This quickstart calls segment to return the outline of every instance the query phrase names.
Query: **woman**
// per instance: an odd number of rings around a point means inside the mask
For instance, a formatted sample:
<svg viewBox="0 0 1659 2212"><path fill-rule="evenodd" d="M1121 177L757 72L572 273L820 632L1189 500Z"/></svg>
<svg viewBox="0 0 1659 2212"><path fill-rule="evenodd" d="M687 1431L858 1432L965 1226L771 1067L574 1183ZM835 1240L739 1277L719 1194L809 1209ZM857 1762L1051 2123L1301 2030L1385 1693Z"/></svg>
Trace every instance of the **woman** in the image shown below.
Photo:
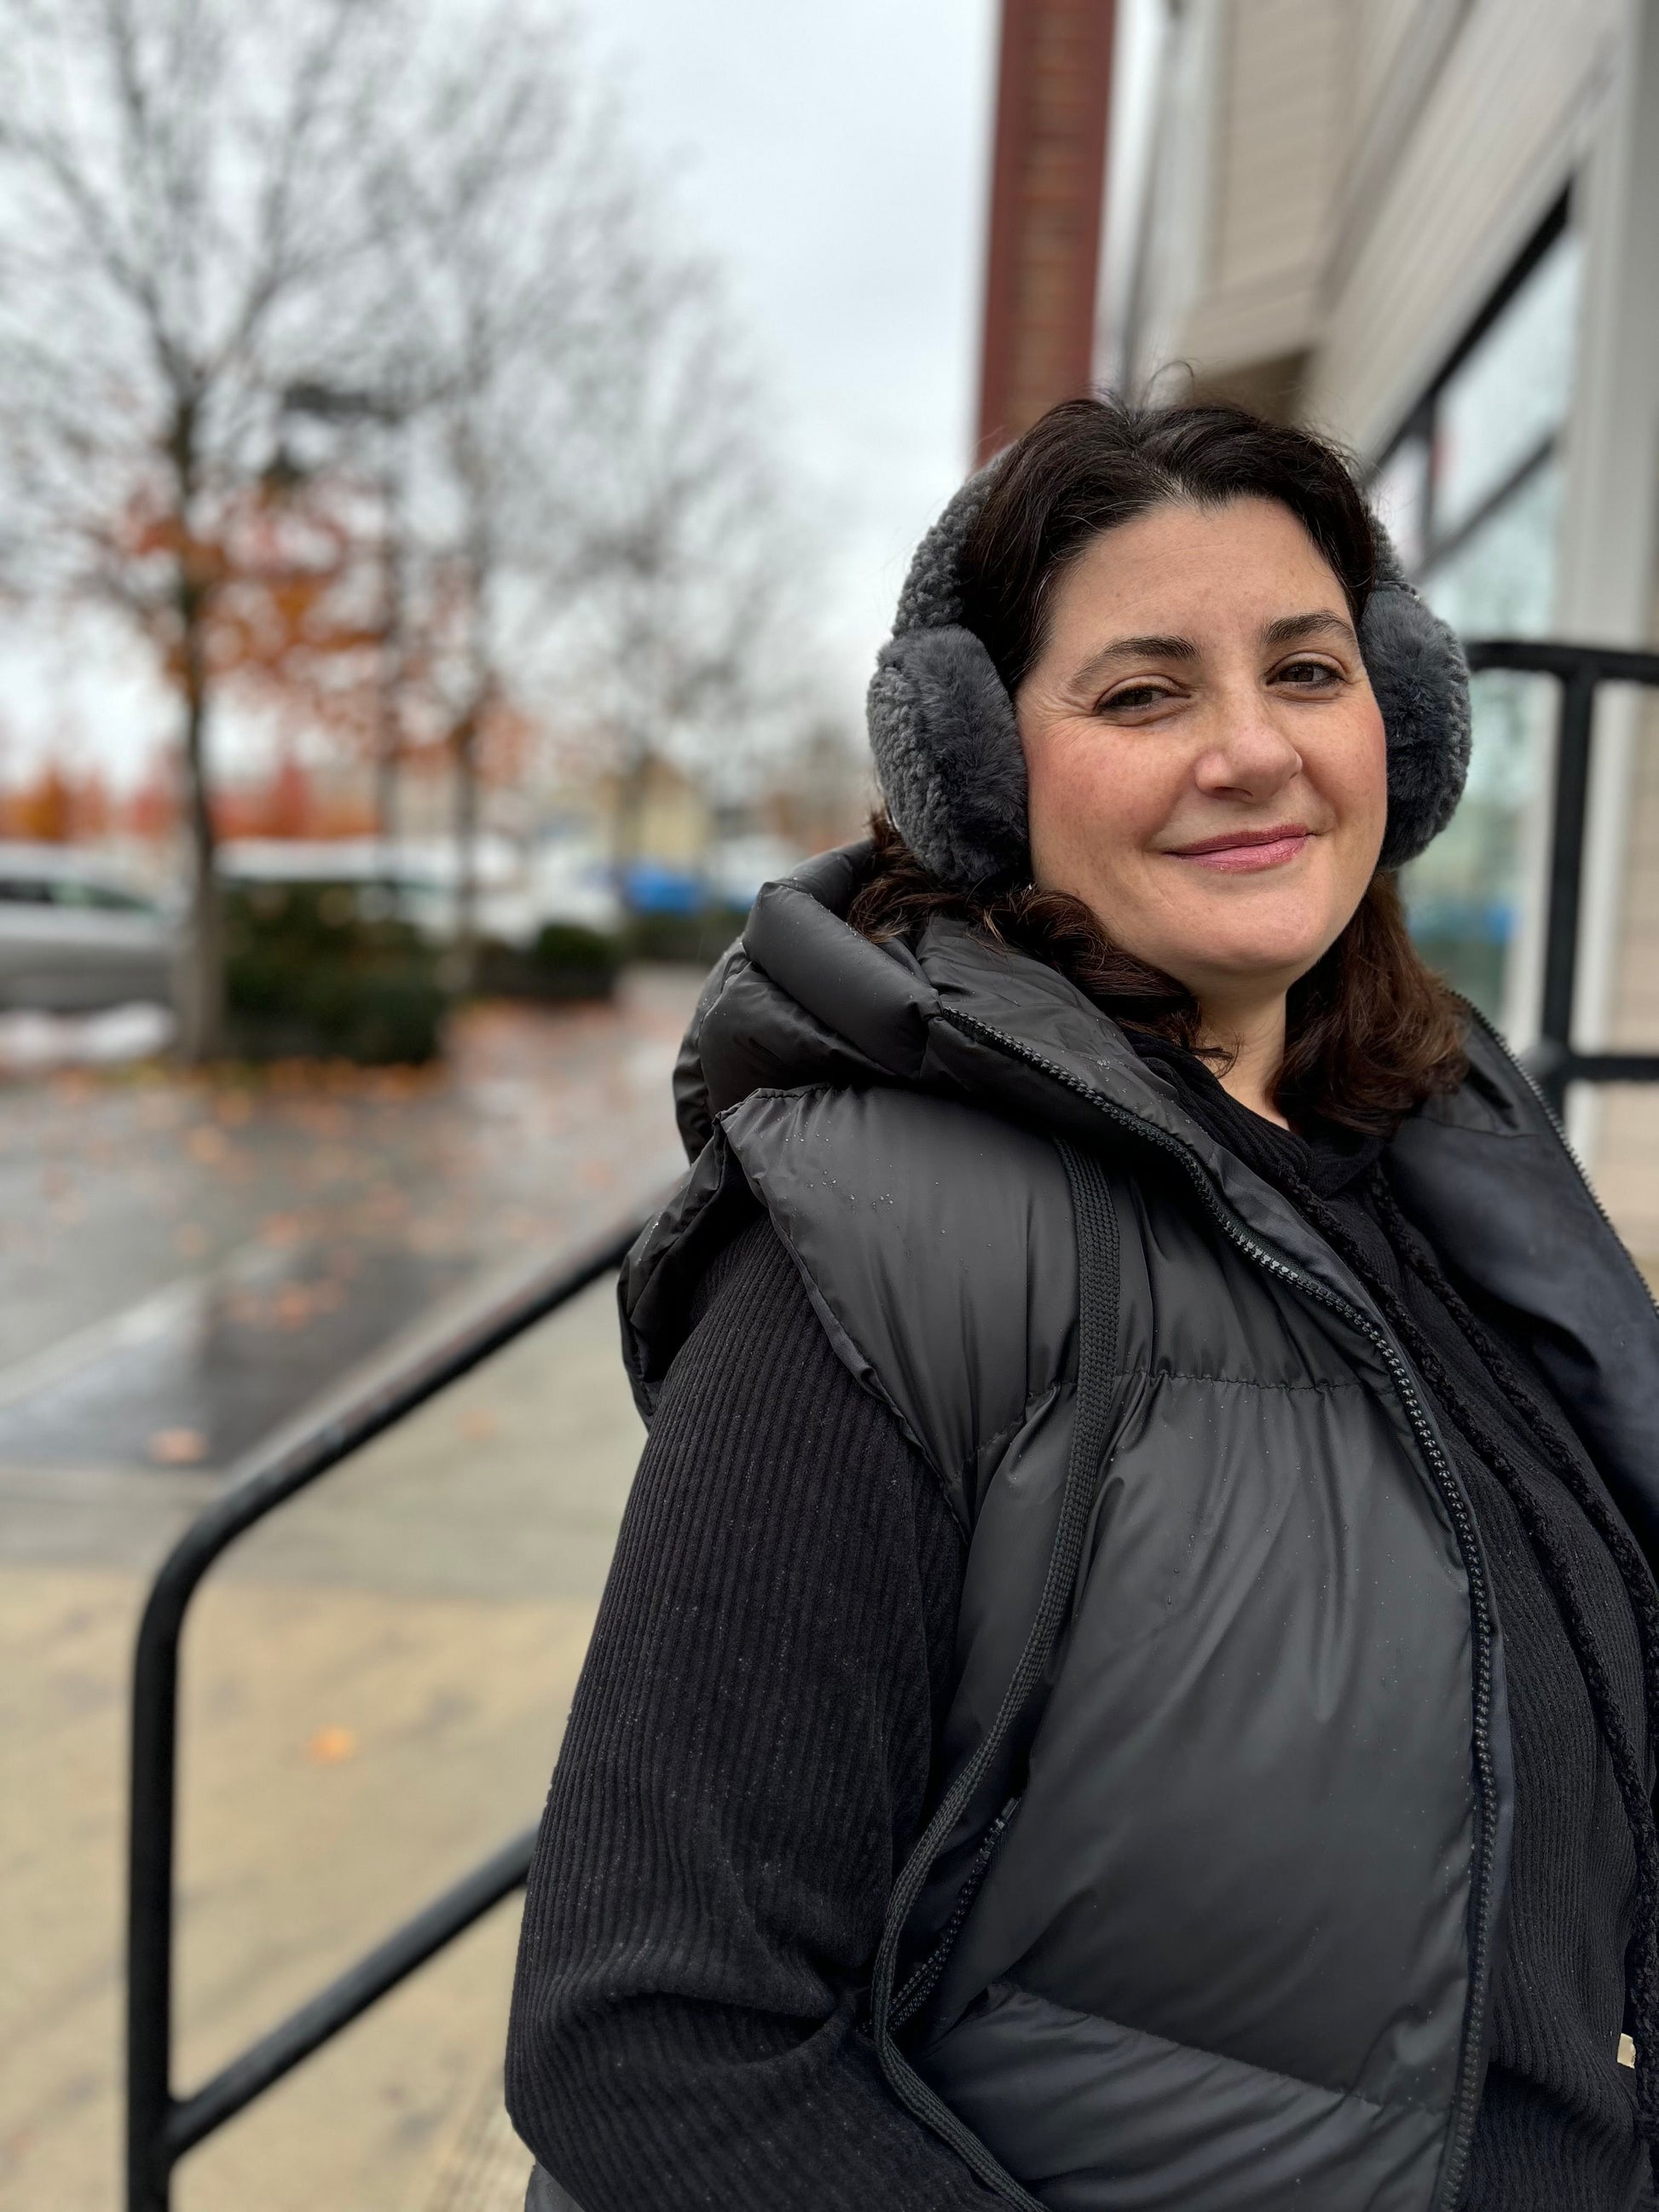
<svg viewBox="0 0 1659 2212"><path fill-rule="evenodd" d="M887 808L872 838L768 889L705 994L676 1079L692 1172L624 1271L624 1344L651 1433L550 1801L529 1893L508 2059L511 2110L541 2162L530 2203L615 2212L678 2206L1261 2212L1627 2208L1652 2203L1659 1858L1650 1796L1659 1616L1644 1552L1659 1534L1659 1315L1535 1095L1493 1035L1420 966L1403 928L1393 876L1448 820L1467 764L1467 688L1455 643L1413 598L1335 453L1224 407L1140 410L1084 401L1058 408L958 495L920 551L872 690L872 732Z"/></svg>

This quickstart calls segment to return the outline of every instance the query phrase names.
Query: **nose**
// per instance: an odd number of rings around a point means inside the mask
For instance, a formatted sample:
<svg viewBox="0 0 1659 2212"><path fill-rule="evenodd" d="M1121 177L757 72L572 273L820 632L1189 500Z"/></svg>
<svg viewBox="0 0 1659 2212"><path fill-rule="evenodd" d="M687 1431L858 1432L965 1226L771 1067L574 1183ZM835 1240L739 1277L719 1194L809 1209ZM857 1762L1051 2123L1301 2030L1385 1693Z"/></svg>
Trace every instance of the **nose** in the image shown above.
<svg viewBox="0 0 1659 2212"><path fill-rule="evenodd" d="M1243 798L1255 802L1269 799L1290 783L1303 769L1303 757L1274 712L1273 704L1252 684L1218 702L1217 726L1212 742L1194 764L1194 781L1208 796Z"/></svg>

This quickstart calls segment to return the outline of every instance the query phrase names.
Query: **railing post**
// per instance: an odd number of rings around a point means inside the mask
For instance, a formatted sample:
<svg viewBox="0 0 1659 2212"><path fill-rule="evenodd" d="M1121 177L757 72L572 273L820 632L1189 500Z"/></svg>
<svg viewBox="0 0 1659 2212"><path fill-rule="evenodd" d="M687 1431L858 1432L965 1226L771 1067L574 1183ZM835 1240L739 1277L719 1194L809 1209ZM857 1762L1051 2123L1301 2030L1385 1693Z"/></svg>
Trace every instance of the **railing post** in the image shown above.
<svg viewBox="0 0 1659 2212"><path fill-rule="evenodd" d="M1597 678L1594 669L1579 665L1562 679L1555 761L1552 840L1539 1044L1533 1059L1540 1085L1559 1117L1564 1113L1572 1043L1592 720Z"/></svg>
<svg viewBox="0 0 1659 2212"><path fill-rule="evenodd" d="M131 1720L127 1950L127 2102L125 2157L126 2212L170 2212L173 2156L167 2136L172 2111L171 2049L178 1655L182 1604L170 1579L165 1577L151 1591L140 1626L135 1655Z"/></svg>
<svg viewBox="0 0 1659 2212"><path fill-rule="evenodd" d="M249 1472L204 1510L179 1539L153 1581L136 1638L131 1717L131 1758L128 1833L125 2212L170 2212L173 2168L189 2150L525 1880L535 1832L511 1842L215 2076L201 2091L181 2101L173 2094L172 2039L179 1663L185 1610L201 1579L232 1540L622 1263L641 1231L637 1223L548 1270L477 1315L470 1325L410 1362Z"/></svg>

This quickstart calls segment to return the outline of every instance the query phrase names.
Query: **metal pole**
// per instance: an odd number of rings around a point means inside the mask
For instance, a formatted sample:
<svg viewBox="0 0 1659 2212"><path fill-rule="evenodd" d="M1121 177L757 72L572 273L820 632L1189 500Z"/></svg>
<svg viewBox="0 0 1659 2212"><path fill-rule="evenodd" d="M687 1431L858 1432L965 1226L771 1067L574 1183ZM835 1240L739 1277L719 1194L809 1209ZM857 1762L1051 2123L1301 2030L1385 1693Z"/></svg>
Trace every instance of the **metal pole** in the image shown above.
<svg viewBox="0 0 1659 2212"><path fill-rule="evenodd" d="M193 1577L180 1594L154 1592L142 1623L135 1661L131 1716L126 2043L128 2087L125 2155L127 2212L170 2212L172 2159L166 2140L172 2107L170 2069L173 1937L173 1836L176 1795L177 1651L180 1620Z"/></svg>
<svg viewBox="0 0 1659 2212"><path fill-rule="evenodd" d="M185 2100L174 2104L169 2115L167 2148L173 2162L250 2104L526 1881L538 1832L533 1826L503 1846Z"/></svg>
<svg viewBox="0 0 1659 2212"><path fill-rule="evenodd" d="M1563 680L1557 738L1545 959L1538 1053L1534 1055L1538 1080L1559 1117L1564 1112L1572 1039L1591 731L1596 679L1594 671L1580 666Z"/></svg>
<svg viewBox="0 0 1659 2212"><path fill-rule="evenodd" d="M128 1874L126 2212L169 2212L171 2168L179 2153L171 2137L177 2106L171 2090L171 2066L179 1652L185 1613L197 1585L229 1543L270 1511L620 1264L640 1231L636 1224L546 1271L483 1311L472 1322L245 1477L205 1510L179 1539L155 1577L138 1631L133 1673Z"/></svg>

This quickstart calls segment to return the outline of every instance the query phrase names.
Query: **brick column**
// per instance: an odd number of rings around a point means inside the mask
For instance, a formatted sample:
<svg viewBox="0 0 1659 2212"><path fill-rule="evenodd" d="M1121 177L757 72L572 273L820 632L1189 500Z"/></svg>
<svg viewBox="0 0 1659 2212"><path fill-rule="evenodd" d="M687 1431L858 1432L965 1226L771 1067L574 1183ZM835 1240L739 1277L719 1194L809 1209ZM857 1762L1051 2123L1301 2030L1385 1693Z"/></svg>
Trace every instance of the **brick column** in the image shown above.
<svg viewBox="0 0 1659 2212"><path fill-rule="evenodd" d="M1091 386L1111 79L1115 0L1003 0L977 450L982 459L1026 428L1057 400L1086 392Z"/></svg>

